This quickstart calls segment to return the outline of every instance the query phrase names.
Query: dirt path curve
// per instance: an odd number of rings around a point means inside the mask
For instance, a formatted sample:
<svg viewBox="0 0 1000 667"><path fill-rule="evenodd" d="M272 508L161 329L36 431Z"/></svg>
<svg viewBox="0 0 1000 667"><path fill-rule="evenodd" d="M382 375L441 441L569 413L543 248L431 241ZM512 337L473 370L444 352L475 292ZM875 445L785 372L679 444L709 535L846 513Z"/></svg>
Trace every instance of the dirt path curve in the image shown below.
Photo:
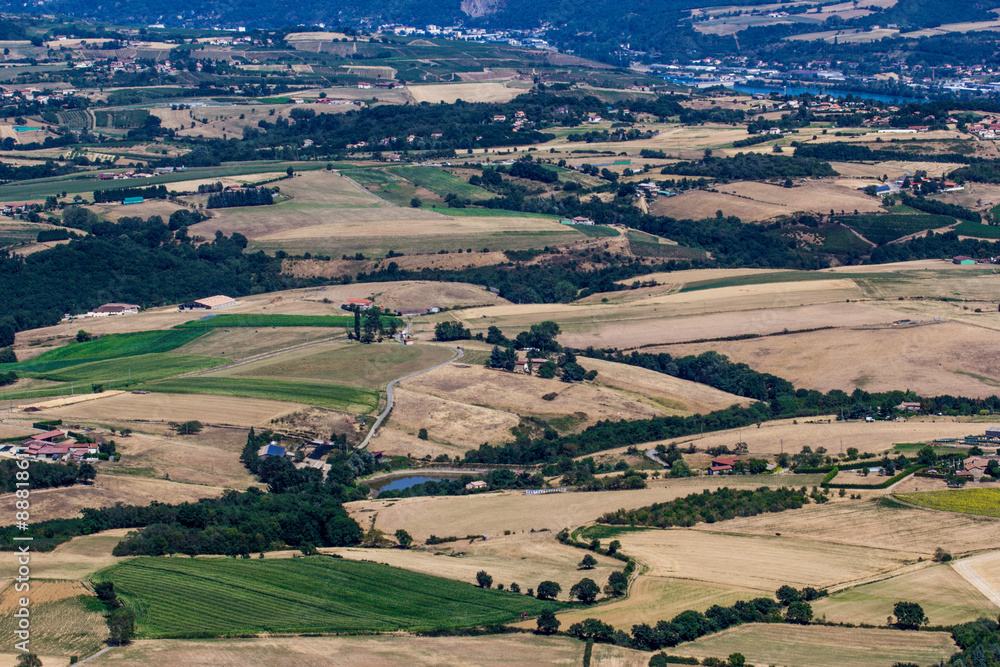
<svg viewBox="0 0 1000 667"><path fill-rule="evenodd" d="M461 358L464 354L463 348L457 347L449 347L456 355L445 361L425 369L411 373L391 381L386 385L387 406L378 417L366 437L356 449L365 449L381 424L391 411L394 404L394 387L397 383L410 378L439 368Z"/></svg>
<svg viewBox="0 0 1000 667"><path fill-rule="evenodd" d="M985 561L991 561L1000 559L1000 553L992 552L957 561L952 564L955 570L994 604L1000 607L1000 590L995 582L988 581L980 572L975 570L975 565Z"/></svg>
<svg viewBox="0 0 1000 667"><path fill-rule="evenodd" d="M222 365L206 369L175 376L171 379L192 377L204 374L239 366L289 352L337 340L346 339L346 335L342 336L335 336L328 338L324 338L314 341L257 355Z"/></svg>

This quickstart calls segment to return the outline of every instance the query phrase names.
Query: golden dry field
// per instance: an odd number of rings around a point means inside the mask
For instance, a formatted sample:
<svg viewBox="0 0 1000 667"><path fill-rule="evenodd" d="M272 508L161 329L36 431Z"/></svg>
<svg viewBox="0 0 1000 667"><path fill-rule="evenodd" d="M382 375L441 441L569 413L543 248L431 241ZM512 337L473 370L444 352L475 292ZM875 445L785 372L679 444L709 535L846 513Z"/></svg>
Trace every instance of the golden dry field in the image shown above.
<svg viewBox="0 0 1000 667"><path fill-rule="evenodd" d="M560 599L569 600L569 589L583 577L589 577L602 586L613 571L621 570L624 564L620 561L596 554L598 565L591 570L579 570L578 565L586 552L558 543L551 532L494 537L486 541L478 540L470 545L468 540L410 550L346 548L326 550L349 559L374 561L435 576L475 583L477 571L486 570L494 579L495 584L503 584L507 589L513 581L518 583L522 591L536 587L542 581L554 581L562 587Z"/></svg>
<svg viewBox="0 0 1000 667"><path fill-rule="evenodd" d="M107 636L107 627L102 614L89 609L78 600L81 595L91 595L90 591L81 581L32 581L30 590L31 608L31 649L39 655L45 665L67 665L71 655L86 655L103 647L103 641ZM26 593L15 591L14 586L8 586L0 595L0 641L4 642L4 651L10 651L16 641L14 633L16 620L13 614L18 607L18 599ZM8 652L0 664L13 665L15 658Z"/></svg>
<svg viewBox="0 0 1000 667"><path fill-rule="evenodd" d="M89 663L98 667L170 667L181 664L197 667L258 664L276 667L354 667L360 664L375 667L395 667L402 664L424 667L460 664L471 667L496 665L500 655L507 664L540 664L573 667L581 665L585 643L570 638L527 635L496 635L480 637L451 637L433 638L388 634L368 637L278 637L247 639L203 640L141 640L124 649L114 649ZM594 647L591 663L592 667L646 667L650 654L597 643Z"/></svg>
<svg viewBox="0 0 1000 667"><path fill-rule="evenodd" d="M799 387L827 392L833 388L851 392L855 387L874 392L905 388L927 396L946 394L979 397L995 395L1000 385L1000 363L995 354L997 339L996 331L954 322L928 322L920 326L843 328L739 341L719 341L669 346L657 350L680 356L714 350L738 362L746 363L757 371L770 373L789 380Z"/></svg>
<svg viewBox="0 0 1000 667"><path fill-rule="evenodd" d="M32 577L36 579L51 580L84 580L97 571L110 566L122 560L112 556L112 550L125 536L132 529L113 529L90 535L81 536L59 545L51 552L36 552L32 554L31 563ZM0 566L0 581L9 582L16 574L16 567L12 559Z"/></svg>
<svg viewBox="0 0 1000 667"><path fill-rule="evenodd" d="M765 664L777 667L868 667L875 665L889 665L895 662L914 662L928 664L947 659L958 650L947 632L908 632L880 629L864 629L776 624L752 624L737 627L678 646L671 652L700 658L726 656L734 652L741 652L750 664Z"/></svg>
<svg viewBox="0 0 1000 667"><path fill-rule="evenodd" d="M622 508L636 508L726 486L754 489L762 484L758 478L734 477L723 479L704 477L668 480L648 480L649 489L584 493L562 493L528 496L521 492L500 492L454 497L422 497L388 500L368 500L349 503L345 507L361 525L369 527L372 515L376 516L375 527L389 534L403 527L420 542L432 534L439 536L485 534L492 538L503 535L506 529L518 534L547 529L554 532L592 522L604 514ZM821 477L817 475L802 475L795 478L795 484L817 484Z"/></svg>
<svg viewBox="0 0 1000 667"><path fill-rule="evenodd" d="M517 86L508 86L501 82L472 82L468 83L413 85L407 86L407 91L416 103L427 102L435 104L442 102L453 103L459 99L468 102L506 102L525 92L524 88Z"/></svg>

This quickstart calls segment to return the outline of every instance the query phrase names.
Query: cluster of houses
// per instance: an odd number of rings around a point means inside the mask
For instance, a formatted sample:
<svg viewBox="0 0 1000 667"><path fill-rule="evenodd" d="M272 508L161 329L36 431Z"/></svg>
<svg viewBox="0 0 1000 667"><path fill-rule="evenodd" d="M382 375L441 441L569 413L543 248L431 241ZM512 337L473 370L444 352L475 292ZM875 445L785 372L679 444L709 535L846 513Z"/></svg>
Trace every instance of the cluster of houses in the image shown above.
<svg viewBox="0 0 1000 667"><path fill-rule="evenodd" d="M274 440L258 449L258 458L262 460L272 457L284 458L293 461L294 467L298 469L311 468L320 470L325 477L331 467L326 461L332 451L339 446L329 441L318 439L314 439L305 443L297 451L291 451ZM376 459L381 458L382 452L372 452Z"/></svg>
<svg viewBox="0 0 1000 667"><path fill-rule="evenodd" d="M369 89L373 88L382 89L404 88L404 85L394 81L378 81L374 83L363 81L359 81L357 85L358 89Z"/></svg>
<svg viewBox="0 0 1000 667"><path fill-rule="evenodd" d="M712 458L708 473L710 475L732 475L738 472L739 464L748 460L744 457L725 456ZM772 463L768 463L765 468L769 472L776 469L777 465Z"/></svg>
<svg viewBox="0 0 1000 667"><path fill-rule="evenodd" d="M7 204L0 208L0 215L11 217L16 215L30 212L34 210L38 210L40 207L36 204L24 203L26 204Z"/></svg>
<svg viewBox="0 0 1000 667"><path fill-rule="evenodd" d="M136 304L120 303L106 303L90 311L81 315L64 314L63 321L71 321L77 318L90 318L115 316L138 313L142 308Z"/></svg>
<svg viewBox="0 0 1000 667"><path fill-rule="evenodd" d="M34 435L15 445L5 445L0 448L1 452L36 460L51 461L81 461L87 459L96 459L99 452L98 445L93 443L79 443L65 431L57 429Z"/></svg>
<svg viewBox="0 0 1000 667"><path fill-rule="evenodd" d="M968 126L969 131L983 139L988 139L992 140L997 138L997 133L1000 132L1000 118L993 116L985 116L978 122Z"/></svg>

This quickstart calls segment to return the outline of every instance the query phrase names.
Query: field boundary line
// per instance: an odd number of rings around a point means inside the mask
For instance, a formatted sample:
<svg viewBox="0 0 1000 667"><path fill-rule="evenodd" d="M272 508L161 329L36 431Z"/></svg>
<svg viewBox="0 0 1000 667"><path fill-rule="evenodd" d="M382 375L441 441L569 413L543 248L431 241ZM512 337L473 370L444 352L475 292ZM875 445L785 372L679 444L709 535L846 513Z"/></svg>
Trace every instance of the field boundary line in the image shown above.
<svg viewBox="0 0 1000 667"><path fill-rule="evenodd" d="M191 377L235 367L250 363L288 352L297 350L328 342L339 340L346 339L346 335L325 338L262 354L199 371L195 371L175 376L168 379L174 379Z"/></svg>
<svg viewBox="0 0 1000 667"><path fill-rule="evenodd" d="M84 664L95 658L99 657L106 652L111 650L114 647L108 646L103 648L89 656L79 661L74 664L80 665Z"/></svg>
<svg viewBox="0 0 1000 667"><path fill-rule="evenodd" d="M959 573L963 578L977 589L996 606L1000 607L1000 589L985 579L982 574L974 570L974 565L983 560L1000 558L1000 554L996 552L988 552L988 553L975 556L957 561L952 564L953 569Z"/></svg>
<svg viewBox="0 0 1000 667"><path fill-rule="evenodd" d="M362 442L358 445L357 449L361 450L366 448L379 427L388 416L392 409L394 404L394 397L393 390L395 385L402 381L444 366L463 357L464 355L464 349L460 347L456 347L444 346L451 350L456 354L449 359L422 370L410 373L401 377L391 380L386 386L386 390L387 406L379 415L368 433Z"/></svg>

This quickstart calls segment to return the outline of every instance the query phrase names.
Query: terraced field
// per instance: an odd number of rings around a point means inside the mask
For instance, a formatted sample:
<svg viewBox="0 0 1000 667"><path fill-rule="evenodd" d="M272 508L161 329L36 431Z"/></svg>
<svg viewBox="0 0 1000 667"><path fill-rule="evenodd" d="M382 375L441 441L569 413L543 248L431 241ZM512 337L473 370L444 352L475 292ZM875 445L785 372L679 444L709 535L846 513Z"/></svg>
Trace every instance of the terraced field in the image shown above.
<svg viewBox="0 0 1000 667"><path fill-rule="evenodd" d="M97 573L93 581L111 580L125 603L137 612L137 633L146 638L227 636L265 632L365 632L446 628L513 620L522 612L533 614L562 606L512 593L480 589L472 585L376 564L317 556L298 559L237 560L218 558L138 558Z"/></svg>

